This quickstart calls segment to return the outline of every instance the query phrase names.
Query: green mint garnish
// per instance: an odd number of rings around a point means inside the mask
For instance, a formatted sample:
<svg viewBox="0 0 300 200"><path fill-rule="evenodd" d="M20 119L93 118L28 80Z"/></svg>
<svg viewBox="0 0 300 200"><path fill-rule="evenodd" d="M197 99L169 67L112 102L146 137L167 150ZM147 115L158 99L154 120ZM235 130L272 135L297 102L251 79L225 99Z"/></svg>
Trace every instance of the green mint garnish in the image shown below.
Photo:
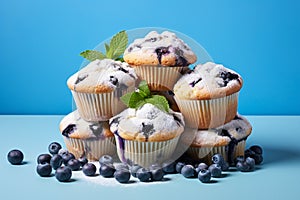
<svg viewBox="0 0 300 200"><path fill-rule="evenodd" d="M111 40L109 44L106 44L105 42L105 54L99 51L95 50L87 50L80 53L81 56L90 61L95 61L93 60L99 59L101 60L107 58L115 60L123 61L123 58L121 57L125 50L127 46L128 42L128 38L127 33L123 30L116 34Z"/></svg>
<svg viewBox="0 0 300 200"><path fill-rule="evenodd" d="M151 93L147 83L145 82L147 81L141 81L138 88L139 88L139 91L138 92L134 92L128 93L122 96L121 99L126 106L130 108L134 108L136 109L142 106L147 103L153 104L155 106L161 110L166 111L164 112L169 112L169 105L167 100L164 96L158 95L151 95Z"/></svg>

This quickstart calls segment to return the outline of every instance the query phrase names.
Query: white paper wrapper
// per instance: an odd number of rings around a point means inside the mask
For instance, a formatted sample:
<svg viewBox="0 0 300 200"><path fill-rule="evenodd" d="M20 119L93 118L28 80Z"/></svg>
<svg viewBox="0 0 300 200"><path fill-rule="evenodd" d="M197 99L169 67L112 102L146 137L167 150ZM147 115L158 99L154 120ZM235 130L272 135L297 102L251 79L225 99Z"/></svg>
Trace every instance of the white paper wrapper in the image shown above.
<svg viewBox="0 0 300 200"><path fill-rule="evenodd" d="M115 141L114 137L107 137L109 138L94 140L96 139L78 139L63 137L68 151L72 153L77 158L79 158L83 156L86 156L89 161L98 161L101 156L105 155L109 155L114 156L116 153L116 148Z"/></svg>
<svg viewBox="0 0 300 200"><path fill-rule="evenodd" d="M151 91L164 91L173 90L173 87L177 81L182 75L180 72L184 69L182 68L188 68L186 67L175 67L155 66L149 66L145 65L143 66L131 66L134 68L137 75L141 80L145 80L148 84Z"/></svg>
<svg viewBox="0 0 300 200"><path fill-rule="evenodd" d="M73 96L79 113L82 118L87 121L107 121L113 116L118 114L126 108L125 104L121 101L120 97L125 94L129 92L131 92L135 90L135 86L131 86L125 90L120 91L116 91L108 93L101 93L97 94L91 93L82 93L74 91L72 91Z"/></svg>
<svg viewBox="0 0 300 200"><path fill-rule="evenodd" d="M175 100L181 112L184 116L185 121L187 126L192 128L203 129L215 128L220 126L232 120L235 116L237 112L238 98L238 92L231 95L220 98L213 99L207 100L181 100L175 97Z"/></svg>
<svg viewBox="0 0 300 200"><path fill-rule="evenodd" d="M172 155L176 147L178 142L179 136L170 140L159 142L143 142L128 140L123 140L118 137L120 136L115 135L116 142L117 146L117 150L118 156L121 161L126 163L137 164L144 167L148 167L152 164L160 164L165 161L171 158ZM124 145L124 147L121 146Z"/></svg>

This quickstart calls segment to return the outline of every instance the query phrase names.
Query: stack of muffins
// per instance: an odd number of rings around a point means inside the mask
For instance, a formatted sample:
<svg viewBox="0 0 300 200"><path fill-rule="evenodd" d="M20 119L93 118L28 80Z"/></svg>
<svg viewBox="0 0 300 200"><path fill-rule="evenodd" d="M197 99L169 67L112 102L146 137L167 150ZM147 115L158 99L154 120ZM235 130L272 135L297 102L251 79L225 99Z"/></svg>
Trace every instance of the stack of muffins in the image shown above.
<svg viewBox="0 0 300 200"><path fill-rule="evenodd" d="M125 62L114 61L110 59L96 60L92 62L68 79L68 86L71 90L77 107L75 111L66 116L60 123L60 129L68 150L78 157L86 156L90 160L98 160L103 154L114 155L116 151L120 160L128 165L137 164L148 167L152 164L159 164L171 158L177 146L184 143L188 146L187 153L197 160L208 159L215 153L221 153L227 161L232 162L236 156L244 155L245 142L252 129L250 123L243 117L237 114L238 94L242 86L242 79L236 72L211 62L197 65L192 70L190 65L196 62L197 58L189 46L180 39L173 33L166 31L159 34L153 30L143 38L137 39L126 48L123 58ZM148 102L138 107L125 109L125 104L119 99L122 95L135 91L152 97L158 94L165 96L169 103L171 109L163 110ZM135 88L143 80L147 81L149 87L144 87Z"/></svg>

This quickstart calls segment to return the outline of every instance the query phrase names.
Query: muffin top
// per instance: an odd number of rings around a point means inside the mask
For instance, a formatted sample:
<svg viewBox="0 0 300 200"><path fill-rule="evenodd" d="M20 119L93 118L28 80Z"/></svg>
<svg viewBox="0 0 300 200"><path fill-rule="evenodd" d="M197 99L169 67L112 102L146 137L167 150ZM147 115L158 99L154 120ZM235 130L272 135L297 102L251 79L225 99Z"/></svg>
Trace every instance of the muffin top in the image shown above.
<svg viewBox="0 0 300 200"><path fill-rule="evenodd" d="M197 58L193 51L191 50L189 46L180 39L173 32L165 31L160 34L155 31L152 31L143 38L135 39L133 43L128 46L124 53L124 60L131 65L136 65L134 66L143 65L152 65L175 66L187 66L192 63L196 62Z"/></svg>
<svg viewBox="0 0 300 200"><path fill-rule="evenodd" d="M170 109L168 113L165 112L159 109L155 106L149 103L147 103L137 109L129 108L120 113L109 120L110 126L110 130L114 133L118 135L122 138L126 140L133 140L146 142L147 141L152 142L169 140L174 138L182 133L184 129L184 124L183 117L181 113L175 112Z"/></svg>
<svg viewBox="0 0 300 200"><path fill-rule="evenodd" d="M107 137L113 137L113 133L110 131L108 122L107 121L103 122L88 122L82 119L79 115L78 111L76 110L75 110L64 117L61 121L59 127L61 132L63 136L70 138L79 139L104 139Z"/></svg>
<svg viewBox="0 0 300 200"><path fill-rule="evenodd" d="M205 130L200 130L196 131L194 140L193 141L191 145L193 147L212 147L223 146L228 145L231 141L237 144L240 141L244 140L251 134L252 128L252 127L248 120L244 117L238 114L237 114L235 118L233 120L226 124L217 128ZM189 134L184 134L183 137L183 141L188 141Z"/></svg>
<svg viewBox="0 0 300 200"><path fill-rule="evenodd" d="M125 89L131 86L135 86L135 81L137 78L133 68L132 68L126 63L109 59L97 60L91 62L86 66L70 77L67 82L69 89L79 92L94 93L106 93L111 92L117 89Z"/></svg>
<svg viewBox="0 0 300 200"><path fill-rule="evenodd" d="M217 64L210 62L203 64L198 64L193 70L186 74L181 77L174 86L175 97L184 100L201 100L219 98L227 96L237 92L241 89L243 82L241 76L235 72L229 69L224 67L223 65Z"/></svg>

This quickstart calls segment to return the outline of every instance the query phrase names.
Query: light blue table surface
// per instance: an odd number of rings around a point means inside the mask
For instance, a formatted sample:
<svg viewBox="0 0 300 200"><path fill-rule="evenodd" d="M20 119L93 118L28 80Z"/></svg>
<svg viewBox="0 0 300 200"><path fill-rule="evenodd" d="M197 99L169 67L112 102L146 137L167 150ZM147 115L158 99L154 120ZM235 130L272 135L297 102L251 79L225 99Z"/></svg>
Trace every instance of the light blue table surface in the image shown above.
<svg viewBox="0 0 300 200"><path fill-rule="evenodd" d="M180 175L167 175L168 180L161 183L147 183L141 184L136 182L128 185L123 185L116 183L112 184L114 180L109 180L109 184L101 183L102 178L99 175L90 179L74 178L72 182L64 183L58 182L54 177L42 178L37 175L35 170L36 166L36 159L39 154L47 152L48 144L53 141L57 141L64 144L58 128L58 125L63 116L0 116L0 130L1 134L0 147L0 179L1 199L90 199L94 198L101 199L130 199L184 199L193 198L202 199L299 199L300 189L300 116L247 116L253 127L252 135L247 139L247 145L260 144L264 149L264 162L255 172L245 173L233 171L225 173L225 177L217 179L214 183L208 184L203 184L197 179L187 179ZM7 153L14 148L21 149L25 155L25 164L18 166L10 165L7 160Z"/></svg>

